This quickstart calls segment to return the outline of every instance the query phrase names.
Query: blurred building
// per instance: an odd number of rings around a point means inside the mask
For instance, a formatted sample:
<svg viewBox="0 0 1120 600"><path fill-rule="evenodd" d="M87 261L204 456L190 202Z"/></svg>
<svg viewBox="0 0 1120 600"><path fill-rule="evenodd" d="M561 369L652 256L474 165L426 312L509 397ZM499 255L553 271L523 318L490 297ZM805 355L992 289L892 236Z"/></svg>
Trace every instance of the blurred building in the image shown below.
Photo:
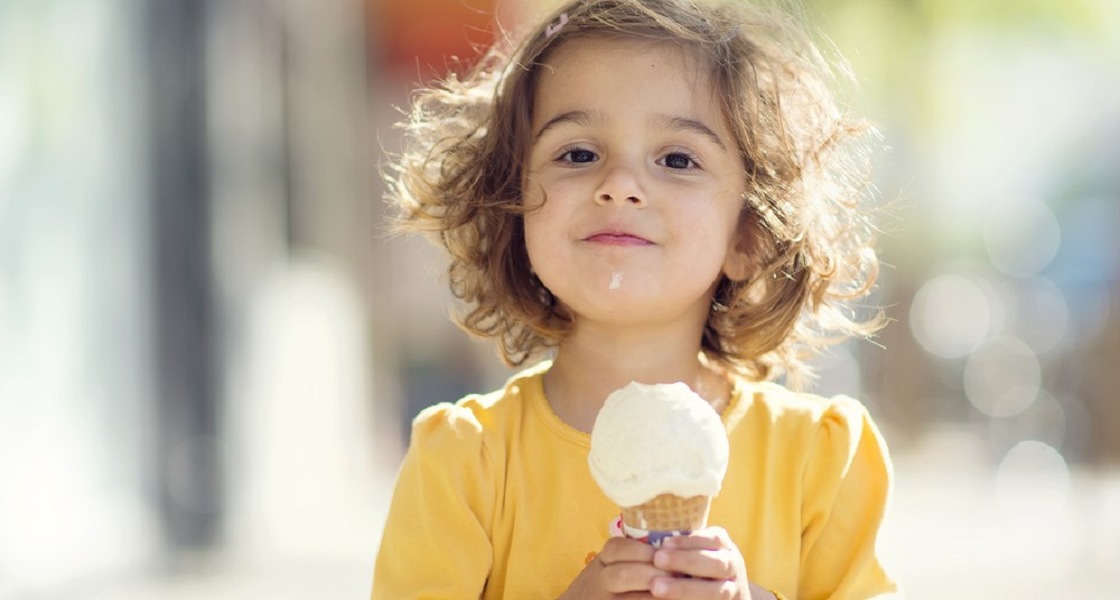
<svg viewBox="0 0 1120 600"><path fill-rule="evenodd" d="M377 146L372 138L365 10L361 2L278 2L159 0L147 4L113 0L95 3L54 1L0 5L0 377L0 597L88 597L126 572L145 577L197 571L216 550L323 560L375 551L375 394L392 395L392 359L375 349L385 287L378 263L380 208L374 197Z"/></svg>

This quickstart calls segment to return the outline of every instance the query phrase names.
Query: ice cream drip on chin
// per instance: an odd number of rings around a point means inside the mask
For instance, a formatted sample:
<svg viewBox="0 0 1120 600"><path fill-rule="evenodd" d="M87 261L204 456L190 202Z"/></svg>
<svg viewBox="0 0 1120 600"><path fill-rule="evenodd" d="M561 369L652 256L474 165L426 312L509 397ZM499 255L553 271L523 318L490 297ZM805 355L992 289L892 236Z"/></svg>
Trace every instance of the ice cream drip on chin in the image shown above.
<svg viewBox="0 0 1120 600"><path fill-rule="evenodd" d="M608 290L615 290L620 288L622 282L623 274L622 272L612 272L611 280L608 286Z"/></svg>

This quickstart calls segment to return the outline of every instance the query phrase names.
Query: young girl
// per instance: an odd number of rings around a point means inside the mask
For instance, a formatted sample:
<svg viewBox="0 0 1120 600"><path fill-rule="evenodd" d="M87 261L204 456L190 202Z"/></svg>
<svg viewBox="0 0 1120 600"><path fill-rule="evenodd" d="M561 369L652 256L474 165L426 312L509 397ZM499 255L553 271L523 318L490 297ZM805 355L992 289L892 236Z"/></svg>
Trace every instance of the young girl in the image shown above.
<svg viewBox="0 0 1120 600"><path fill-rule="evenodd" d="M394 495L375 569L373 598L869 598L896 589L876 556L876 542L890 487L890 468L883 441L862 405L848 397L824 398L792 392L771 381L779 376L796 385L813 351L848 334L869 335L880 322L858 322L841 303L865 294L875 279L877 263L859 201L867 176L853 144L867 130L838 109L828 90L829 70L809 42L781 17L766 17L734 0L718 7L686 0L573 0L539 25L513 50L493 49L468 75L417 95L408 127L411 143L398 165L392 188L406 228L430 233L450 254L450 287L469 307L460 324L469 332L495 339L506 362L516 366L547 350L553 358L520 372L499 391L429 408L418 416ZM661 549L607 533L619 511L595 485L588 470L589 432L608 393L630 382L685 382L720 414L729 436L731 457L721 493L713 500L708 528L668 540Z"/></svg>

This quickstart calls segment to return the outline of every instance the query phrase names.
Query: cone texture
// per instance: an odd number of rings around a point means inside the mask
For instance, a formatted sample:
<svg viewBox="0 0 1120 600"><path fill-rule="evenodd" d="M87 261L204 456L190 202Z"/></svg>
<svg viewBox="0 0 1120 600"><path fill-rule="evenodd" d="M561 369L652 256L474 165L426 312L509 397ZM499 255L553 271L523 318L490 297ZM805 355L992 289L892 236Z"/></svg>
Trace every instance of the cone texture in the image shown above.
<svg viewBox="0 0 1120 600"><path fill-rule="evenodd" d="M641 505L621 508L623 520L628 526L651 531L666 531L695 530L705 527L710 505L710 496L698 496L683 498L669 494L662 494Z"/></svg>

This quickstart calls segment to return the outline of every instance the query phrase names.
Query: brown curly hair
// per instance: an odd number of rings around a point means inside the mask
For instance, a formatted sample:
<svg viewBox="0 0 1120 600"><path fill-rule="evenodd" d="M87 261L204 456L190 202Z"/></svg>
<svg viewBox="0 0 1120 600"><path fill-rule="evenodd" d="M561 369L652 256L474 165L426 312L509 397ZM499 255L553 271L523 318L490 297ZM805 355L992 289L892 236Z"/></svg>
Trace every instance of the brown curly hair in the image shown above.
<svg viewBox="0 0 1120 600"><path fill-rule="evenodd" d="M706 64L723 112L738 145L747 178L741 226L746 239L754 239L755 271L746 282L720 278L702 340L702 350L708 358L750 377L765 379L784 374L795 387L810 373L804 362L825 346L852 335L869 336L885 323L881 312L862 320L849 302L871 291L879 264L872 246L874 232L863 204L869 193L868 138L878 139L872 127L841 110L830 88L837 76L793 17L732 1L716 4L682 0L571 0L517 41L508 37L494 46L462 77L453 76L415 94L406 128L406 147L388 174L390 200L401 208L397 230L425 232L450 253L449 280L451 291L469 307L457 320L467 332L494 339L506 364L513 366L564 340L573 322L531 270L524 242L522 192L525 160L531 140L530 121L540 65L560 46L582 38L666 41L692 51Z"/></svg>

